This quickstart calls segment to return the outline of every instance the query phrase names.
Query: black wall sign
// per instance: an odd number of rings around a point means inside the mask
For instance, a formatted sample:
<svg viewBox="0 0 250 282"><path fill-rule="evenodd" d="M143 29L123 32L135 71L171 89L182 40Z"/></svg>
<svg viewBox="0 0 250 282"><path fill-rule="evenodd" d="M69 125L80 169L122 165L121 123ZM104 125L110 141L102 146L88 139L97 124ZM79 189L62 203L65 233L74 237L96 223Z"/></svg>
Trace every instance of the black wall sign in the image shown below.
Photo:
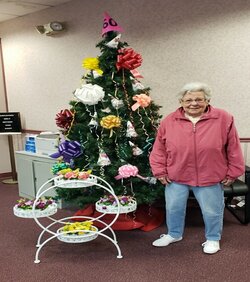
<svg viewBox="0 0 250 282"><path fill-rule="evenodd" d="M3 113L0 113L0 134L20 134L21 132L21 124L20 113L18 112L7 112Z"/></svg>

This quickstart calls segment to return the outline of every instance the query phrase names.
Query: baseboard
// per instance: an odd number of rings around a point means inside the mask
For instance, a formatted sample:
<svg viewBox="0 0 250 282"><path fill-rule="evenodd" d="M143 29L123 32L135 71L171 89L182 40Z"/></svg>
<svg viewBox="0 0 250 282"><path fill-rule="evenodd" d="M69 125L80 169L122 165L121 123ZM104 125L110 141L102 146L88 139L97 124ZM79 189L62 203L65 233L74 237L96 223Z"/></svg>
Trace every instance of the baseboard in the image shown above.
<svg viewBox="0 0 250 282"><path fill-rule="evenodd" d="M10 172L6 172L8 173L0 173L0 179L4 179L7 178L12 177L12 173Z"/></svg>

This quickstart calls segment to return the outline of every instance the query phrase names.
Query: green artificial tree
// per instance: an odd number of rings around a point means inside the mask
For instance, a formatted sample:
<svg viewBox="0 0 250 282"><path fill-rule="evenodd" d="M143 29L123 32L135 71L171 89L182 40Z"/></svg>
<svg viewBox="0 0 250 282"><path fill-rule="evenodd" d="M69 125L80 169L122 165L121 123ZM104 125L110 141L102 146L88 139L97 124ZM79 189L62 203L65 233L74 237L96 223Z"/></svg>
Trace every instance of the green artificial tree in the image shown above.
<svg viewBox="0 0 250 282"><path fill-rule="evenodd" d="M127 43L120 40L120 28L114 20L105 13L103 39L95 46L100 48L100 55L96 58L88 58L83 61L83 67L87 70L82 79L82 85L73 92L75 99L70 102L71 109L63 110L57 114L56 122L63 135L61 142L76 142L79 146L79 152L66 155L61 152L60 162L53 168L55 174L59 171L58 167L63 168L70 166L73 170L77 169L85 171L91 170L92 174L101 177L111 185L117 195L129 195L134 196L138 204L153 204L157 198L162 197L163 190L161 186L152 176L149 161L149 155L153 144L160 118L159 110L160 106L156 105L149 96L150 88L143 86L138 79L142 77L136 69L142 62L141 56L129 47ZM58 196L66 201L75 202L82 207L90 203L95 203L105 192L101 189L93 188L84 189L57 189ZM131 164L133 170L130 175L119 174L119 169L126 167ZM109 31L104 32L107 26ZM58 157L60 153L53 156Z"/></svg>

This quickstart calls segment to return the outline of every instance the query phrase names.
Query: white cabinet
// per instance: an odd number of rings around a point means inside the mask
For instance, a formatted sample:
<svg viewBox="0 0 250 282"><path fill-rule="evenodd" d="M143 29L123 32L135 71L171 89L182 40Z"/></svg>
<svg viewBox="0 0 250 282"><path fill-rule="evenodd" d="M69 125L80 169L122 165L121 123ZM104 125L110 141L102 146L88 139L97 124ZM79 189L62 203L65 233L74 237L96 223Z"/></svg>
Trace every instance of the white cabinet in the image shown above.
<svg viewBox="0 0 250 282"><path fill-rule="evenodd" d="M38 190L41 185L53 177L51 170L52 166L56 163L55 159L50 158L50 157L28 152L24 151L15 151L16 163L16 167L18 178L19 196L27 198L35 198ZM51 190L45 196L55 196L55 192Z"/></svg>

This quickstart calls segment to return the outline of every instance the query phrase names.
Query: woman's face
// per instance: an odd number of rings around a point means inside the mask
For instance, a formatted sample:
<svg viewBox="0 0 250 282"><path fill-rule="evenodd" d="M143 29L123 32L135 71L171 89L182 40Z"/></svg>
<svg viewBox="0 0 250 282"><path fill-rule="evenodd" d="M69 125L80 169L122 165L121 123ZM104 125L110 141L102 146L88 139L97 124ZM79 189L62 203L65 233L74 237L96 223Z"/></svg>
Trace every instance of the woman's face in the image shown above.
<svg viewBox="0 0 250 282"><path fill-rule="evenodd" d="M183 97L181 101L181 105L186 113L190 116L195 117L201 116L205 111L209 102L205 98L204 92L202 91L197 91L193 92L187 92Z"/></svg>

